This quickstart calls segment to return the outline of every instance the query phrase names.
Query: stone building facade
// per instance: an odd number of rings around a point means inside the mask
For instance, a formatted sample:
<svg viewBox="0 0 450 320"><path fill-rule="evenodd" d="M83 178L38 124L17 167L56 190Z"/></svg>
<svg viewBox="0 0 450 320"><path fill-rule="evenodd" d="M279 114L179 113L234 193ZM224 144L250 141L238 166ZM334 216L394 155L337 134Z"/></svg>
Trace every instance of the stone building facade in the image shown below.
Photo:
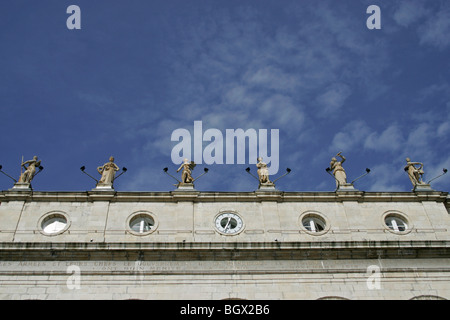
<svg viewBox="0 0 450 320"><path fill-rule="evenodd" d="M111 190L76 192L43 192L12 189L0 192L0 299L199 299L203 300L244 299L450 299L450 200L448 193L436 191L417 192L364 192L355 190L331 192L284 192L275 190L248 192L200 192L195 190L164 192L118 192Z"/></svg>

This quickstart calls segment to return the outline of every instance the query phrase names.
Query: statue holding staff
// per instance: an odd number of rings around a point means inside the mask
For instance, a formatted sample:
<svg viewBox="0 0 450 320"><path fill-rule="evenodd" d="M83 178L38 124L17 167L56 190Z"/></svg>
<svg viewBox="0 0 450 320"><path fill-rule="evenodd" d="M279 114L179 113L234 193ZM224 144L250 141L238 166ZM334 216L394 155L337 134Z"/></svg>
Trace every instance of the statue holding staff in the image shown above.
<svg viewBox="0 0 450 320"><path fill-rule="evenodd" d="M345 162L346 158L340 154L342 153L340 151L336 156L332 158L330 164L330 168L336 180L336 186L339 187L340 185L344 185L347 184L347 178L346 173L342 165ZM337 157L341 157L341 161L337 161Z"/></svg>

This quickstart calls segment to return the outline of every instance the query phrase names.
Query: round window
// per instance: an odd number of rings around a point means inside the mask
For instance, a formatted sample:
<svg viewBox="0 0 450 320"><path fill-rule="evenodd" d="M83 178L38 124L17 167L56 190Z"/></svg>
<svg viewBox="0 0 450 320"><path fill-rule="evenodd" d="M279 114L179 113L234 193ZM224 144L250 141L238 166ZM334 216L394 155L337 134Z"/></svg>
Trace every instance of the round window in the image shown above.
<svg viewBox="0 0 450 320"><path fill-rule="evenodd" d="M406 231L408 228L407 223L402 219L398 217L387 217L385 220L385 222L389 229L396 231Z"/></svg>
<svg viewBox="0 0 450 320"><path fill-rule="evenodd" d="M153 215L148 214L150 213L145 213L139 212L141 213L133 214L129 217L127 225L130 232L136 235L146 235L152 233L156 228L157 224L155 219Z"/></svg>
<svg viewBox="0 0 450 320"><path fill-rule="evenodd" d="M325 222L321 219L318 217L308 216L310 217L305 217L302 222L303 226L309 231L314 232L320 232L324 230L325 228Z"/></svg>
<svg viewBox="0 0 450 320"><path fill-rule="evenodd" d="M154 220L150 216L140 215L138 216L133 218L130 222L130 228L135 232L140 233L144 233L150 231L154 225Z"/></svg>
<svg viewBox="0 0 450 320"><path fill-rule="evenodd" d="M47 235L55 235L63 233L64 231L68 229L69 225L68 219L67 216L62 213L52 213L47 215L42 218L39 224L39 226L42 232Z"/></svg>
<svg viewBox="0 0 450 320"><path fill-rule="evenodd" d="M394 233L397 233L402 234L407 233L411 230L412 226L404 215L397 212L389 212L384 214L384 223L386 228L390 231Z"/></svg>
<svg viewBox="0 0 450 320"><path fill-rule="evenodd" d="M322 215L318 213L314 212L306 212L300 216L300 222L301 226L305 232L310 234L313 235L321 235L327 232L330 228L329 224L326 218Z"/></svg>
<svg viewBox="0 0 450 320"><path fill-rule="evenodd" d="M303 219L303 226L304 226L306 230L313 232L320 232L324 230L325 228L325 221L317 217L307 217Z"/></svg>

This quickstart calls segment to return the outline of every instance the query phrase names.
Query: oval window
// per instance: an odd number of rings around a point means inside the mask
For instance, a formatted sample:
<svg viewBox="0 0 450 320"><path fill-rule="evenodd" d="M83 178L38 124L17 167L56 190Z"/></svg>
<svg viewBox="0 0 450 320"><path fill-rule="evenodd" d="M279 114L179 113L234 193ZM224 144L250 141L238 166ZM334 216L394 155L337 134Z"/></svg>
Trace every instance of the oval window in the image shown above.
<svg viewBox="0 0 450 320"><path fill-rule="evenodd" d="M406 234L410 232L413 228L411 221L409 221L406 215L400 212L396 211L387 211L383 216L383 221L385 229L386 229L391 232L397 234Z"/></svg>
<svg viewBox="0 0 450 320"><path fill-rule="evenodd" d="M308 216L304 218L303 217L302 223L306 230L313 232L320 232L324 230L326 225L324 221L320 218L316 216Z"/></svg>
<svg viewBox="0 0 450 320"><path fill-rule="evenodd" d="M385 223L388 228L394 231L401 232L408 230L408 225L406 221L402 218L397 216L387 216L385 219Z"/></svg>
<svg viewBox="0 0 450 320"><path fill-rule="evenodd" d="M300 223L302 229L307 233L313 235L322 235L326 233L330 230L330 225L328 219L324 216L317 212L309 211L303 213L300 217L299 223Z"/></svg>
<svg viewBox="0 0 450 320"><path fill-rule="evenodd" d="M157 221L154 215L149 212L143 212L142 211L131 214L127 220L127 228L129 232L135 235L141 236L149 234L155 231L157 227Z"/></svg>
<svg viewBox="0 0 450 320"><path fill-rule="evenodd" d="M68 219L64 214L60 213L51 213L50 215L44 216L40 223L40 227L42 232L47 235L56 235L61 233L65 231L69 226Z"/></svg>
<svg viewBox="0 0 450 320"><path fill-rule="evenodd" d="M145 233L151 231L155 223L154 224L154 219L150 216L141 214L141 215L136 216L130 220L130 229L135 232L140 234Z"/></svg>

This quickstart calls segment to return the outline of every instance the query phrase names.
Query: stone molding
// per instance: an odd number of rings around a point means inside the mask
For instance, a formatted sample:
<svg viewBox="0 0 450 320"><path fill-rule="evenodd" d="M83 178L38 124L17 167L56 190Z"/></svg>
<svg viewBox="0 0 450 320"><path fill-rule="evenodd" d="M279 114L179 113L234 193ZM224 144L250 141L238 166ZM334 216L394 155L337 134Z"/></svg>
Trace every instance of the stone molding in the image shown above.
<svg viewBox="0 0 450 320"><path fill-rule="evenodd" d="M260 202L264 201L287 202L341 202L346 201L369 202L418 202L427 201L444 202L446 207L450 207L450 198L447 192L434 191L432 192L364 192L360 191L350 192L284 192L280 191L268 192L203 192L197 191L147 192L87 191L83 192L50 192L22 191L18 192L14 191L0 191L0 202L15 201L38 201L83 202L103 201L118 202L180 202L184 201L195 202Z"/></svg>
<svg viewBox="0 0 450 320"><path fill-rule="evenodd" d="M450 241L421 241L333 241L311 242L283 242L279 241L269 242L163 242L159 243L127 242L116 243L62 242L0 242L0 261L67 260L142 260L222 260L302 260L358 259L415 258L450 258Z"/></svg>

